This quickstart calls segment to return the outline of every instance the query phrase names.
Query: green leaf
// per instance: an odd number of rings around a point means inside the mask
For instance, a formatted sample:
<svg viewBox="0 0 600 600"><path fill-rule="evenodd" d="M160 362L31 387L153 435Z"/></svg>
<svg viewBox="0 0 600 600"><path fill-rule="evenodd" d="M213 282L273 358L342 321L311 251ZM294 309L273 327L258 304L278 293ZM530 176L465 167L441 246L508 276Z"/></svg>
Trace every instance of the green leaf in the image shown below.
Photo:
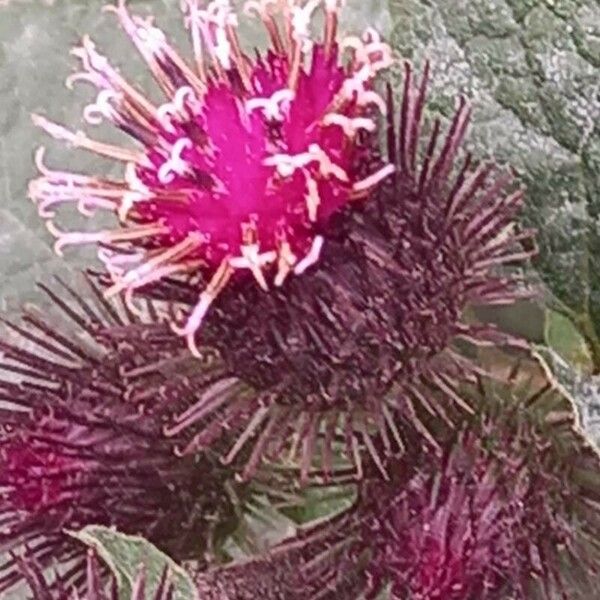
<svg viewBox="0 0 600 600"><path fill-rule="evenodd" d="M296 524L280 510L279 511L265 495L256 495L245 505L245 512L239 523L237 528L227 540L223 549L230 558L237 560L266 551L273 546L296 533Z"/></svg>
<svg viewBox="0 0 600 600"><path fill-rule="evenodd" d="M145 567L146 581L146 593L150 598L157 587L165 567L167 567L175 589L173 600L199 600L195 587L190 577L184 569L142 537L122 534L113 529L102 526L90 525L77 532L67 532L72 536L95 550L108 566L116 578L120 597L125 599L130 598L133 584L141 566Z"/></svg>
<svg viewBox="0 0 600 600"><path fill-rule="evenodd" d="M351 485L338 486L320 487L309 488L303 491L303 503L286 511L294 520L297 524L305 524L335 515L349 508L355 500L356 496L356 491L355 486Z"/></svg>
<svg viewBox="0 0 600 600"><path fill-rule="evenodd" d="M541 253L534 265L554 297L584 337L591 351L595 372L600 370L600 237L599 217L600 211L600 4L595 0L496 0L492 2L477 0L390 0L393 24L392 45L402 55L420 65L426 56L433 62L432 107L448 116L452 111L456 95L463 93L474 101L474 122L470 136L470 149L479 158L493 156L499 161L511 164L528 187L527 205L523 213L523 223L538 228Z"/></svg>
<svg viewBox="0 0 600 600"><path fill-rule="evenodd" d="M584 338L570 319L559 312L552 310L547 310L545 322L545 343L551 348L565 361L583 373L591 373L593 369L593 364L589 349Z"/></svg>

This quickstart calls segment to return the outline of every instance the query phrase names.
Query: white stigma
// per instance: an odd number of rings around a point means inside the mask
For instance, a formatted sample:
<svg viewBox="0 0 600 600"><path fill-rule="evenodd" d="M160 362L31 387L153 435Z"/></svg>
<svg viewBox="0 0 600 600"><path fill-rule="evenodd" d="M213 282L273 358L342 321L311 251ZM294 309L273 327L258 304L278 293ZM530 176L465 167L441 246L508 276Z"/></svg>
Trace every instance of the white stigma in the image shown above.
<svg viewBox="0 0 600 600"><path fill-rule="evenodd" d="M173 145L169 159L162 164L158 171L158 179L163 183L168 183L172 182L174 178L174 174L181 175L185 174L188 164L181 156L182 152L186 149L190 149L194 146L189 138L184 137L178 139Z"/></svg>
<svg viewBox="0 0 600 600"><path fill-rule="evenodd" d="M343 129L344 133L349 137L353 137L361 130L365 130L372 133L377 127L372 119L358 117L356 118L350 118L342 114L334 113L328 113L323 120L323 125L336 125Z"/></svg>
<svg viewBox="0 0 600 600"><path fill-rule="evenodd" d="M296 6L292 6L291 11L291 19L292 35L295 41L301 45L304 52L308 51L312 45L311 40L310 26L312 15L320 3L320 0L310 0L304 7Z"/></svg>
<svg viewBox="0 0 600 600"><path fill-rule="evenodd" d="M264 291L268 291L268 287L262 269L269 264L273 263L277 258L277 251L270 251L260 254L258 244L247 244L241 246L240 249L242 256L234 257L229 260L229 264L235 269L249 269L259 285Z"/></svg>
<svg viewBox="0 0 600 600"><path fill-rule="evenodd" d="M294 274L299 275L303 274L306 270L318 262L324 242L324 238L318 234L313 241L311 248L304 258L299 262L296 265L294 269Z"/></svg>
<svg viewBox="0 0 600 600"><path fill-rule="evenodd" d="M282 108L288 106L295 99L295 91L285 88L275 92L270 98L263 98L257 97L246 101L246 110L251 113L256 110L260 109L268 120L281 121L284 117Z"/></svg>

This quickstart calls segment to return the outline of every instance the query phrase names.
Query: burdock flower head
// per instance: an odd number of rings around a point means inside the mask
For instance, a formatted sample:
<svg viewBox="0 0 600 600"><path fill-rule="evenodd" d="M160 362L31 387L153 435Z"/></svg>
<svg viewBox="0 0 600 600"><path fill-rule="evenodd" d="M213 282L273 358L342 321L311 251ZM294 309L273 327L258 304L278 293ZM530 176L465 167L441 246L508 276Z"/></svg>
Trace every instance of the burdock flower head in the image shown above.
<svg viewBox="0 0 600 600"><path fill-rule="evenodd" d="M25 554L45 569L49 564L69 567L62 575L65 584L80 586L84 579L85 552L64 530L77 530L92 523L115 527L126 533L143 535L177 560L194 559L202 563L219 552L219 542L238 525L247 488L234 481L233 472L223 467L213 452L181 459L175 452L176 438L166 439L162 434L164 406L171 405L184 409L189 396L183 371L169 374L168 366L177 356L152 350L144 343L144 326L132 321L123 307L101 301L84 300L69 287L63 298L48 290L55 303L78 327L59 327L56 313L49 319L29 310L24 316L24 325L6 325L22 339L18 344L9 343L6 334L0 342L3 357L0 367L5 374L0 380L0 394L3 404L0 414L0 546L4 555L0 569L0 592L6 589L23 577L16 557ZM166 325L162 336L174 339ZM157 318L151 306L148 321Z"/></svg>
<svg viewBox="0 0 600 600"><path fill-rule="evenodd" d="M388 95L388 154L397 170L362 204L349 206L329 223L319 266L268 294L238 281L224 291L204 325L201 338L206 347L217 348L225 361L227 375L240 378L258 391L246 403L236 399L198 403L192 418L177 418L167 433L181 431L185 425L192 436L186 451L194 452L231 428L240 428L240 437L229 457L250 441L255 449L245 475L249 475L260 456L278 455L283 445L289 446L291 457L299 457L302 474L330 473L334 448L344 448L359 470L363 446L380 465L383 459L372 443L372 433L378 432L393 445L402 446L402 438L416 429L429 447L437 444L427 425L433 418L449 424L457 413L472 410L459 394L458 382L470 379L477 370L459 350L458 341L473 345L515 342L493 327L465 319L465 311L472 305L508 304L533 292L521 281L518 266L535 252L531 231L520 229L514 219L523 199L523 190L514 184L511 175L489 163L474 164L470 155L461 151L470 116L470 105L462 98L445 134L440 120L428 121L425 109L428 65L420 79L416 79L407 64L399 120ZM195 301L194 286L167 279L146 291L157 297L191 306Z"/></svg>
<svg viewBox="0 0 600 600"><path fill-rule="evenodd" d="M106 119L133 137L137 146L130 150L93 140L81 131L75 133L38 115L33 121L53 137L123 163L123 181L47 169L42 161L43 149L36 155L41 177L31 183L30 192L56 241L56 252L71 244L96 243L102 246L99 253L113 279L108 295L125 291L129 296L137 289L168 276L193 276L198 295L184 325L174 325L196 353L195 335L210 305L236 272L250 273L262 290L282 285L290 273L301 274L317 261L324 241L320 231L332 214L352 200L363 197L394 170L391 164L359 177L353 168L361 154L357 140L362 131L375 131L378 112L386 111L385 103L372 87L377 73L391 63L390 49L371 28L361 36L337 40L339 0L250 0L243 6L246 16L261 18L272 43L266 55L247 56L237 35L238 18L227 0L214 0L201 10L198 0L184 0L182 4L193 47L194 64L187 64L150 20L130 15L123 0L110 8L145 60L165 95L165 104L154 105L115 69L86 36L74 53L83 62L83 71L70 77L68 83L87 81L99 89L96 101L85 109L84 116L92 125ZM104 208L119 216L119 228L91 233L63 232L53 222L56 204L74 202L85 216ZM314 42L311 32L312 15L322 7L325 14L324 38Z"/></svg>
<svg viewBox="0 0 600 600"><path fill-rule="evenodd" d="M574 410L549 387L542 387L526 398L498 401L489 388L485 393L489 409L471 420L454 436L443 444L442 455L411 452L389 463L390 481L367 477L361 488L356 506L326 533L329 560L313 560L305 577L329 583L332 598L347 597L337 593L336 580L341 586L354 579L356 592L347 598L375 598L387 587L395 600L473 600L590 597L598 562L597 537L600 529L598 455L574 429Z"/></svg>

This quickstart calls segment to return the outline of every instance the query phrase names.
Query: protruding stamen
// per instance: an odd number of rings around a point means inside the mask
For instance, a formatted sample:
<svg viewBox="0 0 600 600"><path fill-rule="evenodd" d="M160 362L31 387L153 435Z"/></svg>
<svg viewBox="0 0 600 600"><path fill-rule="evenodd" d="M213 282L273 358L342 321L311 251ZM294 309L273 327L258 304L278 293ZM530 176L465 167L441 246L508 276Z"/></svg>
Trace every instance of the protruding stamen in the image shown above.
<svg viewBox="0 0 600 600"><path fill-rule="evenodd" d="M242 245L240 249L242 256L238 257L234 257L230 259L230 265L236 269L249 269L259 285L264 291L268 291L268 287L262 269L269 264L273 263L277 258L277 252L273 251L266 252L261 254L259 251L259 244L251 244L249 245Z"/></svg>
<svg viewBox="0 0 600 600"><path fill-rule="evenodd" d="M374 103L379 109L382 115L387 115L387 106L385 100L378 94L374 91L365 89L365 82L360 78L353 77L348 79L344 82L340 93L343 99L349 101L355 101L359 107L364 107Z"/></svg>
<svg viewBox="0 0 600 600"><path fill-rule="evenodd" d="M85 217L92 217L97 209L114 210L116 202L91 195L85 196L84 192L78 193L74 191L71 197L52 196L44 197L43 192L38 189L37 182L32 182L29 188L29 195L37 202L39 216L45 219L49 219L55 217L55 212L52 207L57 204L68 202L76 203L78 211Z"/></svg>
<svg viewBox="0 0 600 600"><path fill-rule="evenodd" d="M272 155L263 161L263 165L275 167L280 176L286 178L290 177L299 169L303 169L311 163L315 162L319 162L319 172L324 177L334 176L341 181L348 182L349 180L348 174L338 165L334 163L326 152L317 144L311 144L306 152L295 155L279 154Z"/></svg>
<svg viewBox="0 0 600 600"><path fill-rule="evenodd" d="M338 22L338 12L340 7L345 4L345 0L325 0L325 11L326 15L324 43L325 52L326 56L330 56L333 47L337 38Z"/></svg>
<svg viewBox="0 0 600 600"><path fill-rule="evenodd" d="M122 197L125 192L123 184L65 172L57 172L56 174L39 178L30 183L29 190L32 200L46 202L50 205L56 203L81 200L82 198L99 199L109 199L113 201L112 207Z"/></svg>
<svg viewBox="0 0 600 600"><path fill-rule="evenodd" d="M126 192L126 185L120 182L67 172L50 170L43 163L43 156L44 150L42 146L36 153L35 161L43 176L30 182L28 189L30 198L36 203L40 216L44 218L52 218L55 214L52 207L57 204L68 202L77 203L78 210L86 216L90 216L98 208L113 210L117 207Z"/></svg>
<svg viewBox="0 0 600 600"><path fill-rule="evenodd" d="M231 68L231 45L227 35L225 29L221 28L217 28L215 32L215 42L212 48L214 55L224 69L229 71Z"/></svg>
<svg viewBox="0 0 600 600"><path fill-rule="evenodd" d="M200 11L198 3L199 0L182 0L182 9L187 15L185 19L185 27L189 29L192 40L192 45L197 71L201 80L206 82L206 74L203 57L202 46L202 39L199 25L200 21Z"/></svg>
<svg viewBox="0 0 600 600"><path fill-rule="evenodd" d="M84 217L92 217L98 209L110 210L114 210L114 202L100 198L88 197L85 196L80 198L77 204L77 209Z"/></svg>
<svg viewBox="0 0 600 600"><path fill-rule="evenodd" d="M45 150L46 150L44 146L41 146L36 149L34 156L34 162L39 172L46 176L52 176L55 172L51 170L45 165L44 160Z"/></svg>
<svg viewBox="0 0 600 600"><path fill-rule="evenodd" d="M364 44L360 38L356 36L348 36L342 40L340 44L340 51L343 52L348 49L350 49L354 52L355 58L355 62L360 63L364 63L366 58L364 52Z"/></svg>
<svg viewBox="0 0 600 600"><path fill-rule="evenodd" d="M187 116L187 106L188 104L195 114L201 111L201 105L196 93L190 86L181 86L176 92L172 104L179 115L183 117Z"/></svg>
<svg viewBox="0 0 600 600"><path fill-rule="evenodd" d="M166 131L172 134L176 134L177 132L172 122L172 118L178 114L174 106L170 103L166 103L158 107L157 112L157 118L162 128Z"/></svg>
<svg viewBox="0 0 600 600"><path fill-rule="evenodd" d="M291 249L290 245L287 241L283 241L280 246L278 256L278 269L274 281L274 285L277 287L281 287L294 266L297 262L297 258Z"/></svg>
<svg viewBox="0 0 600 600"><path fill-rule="evenodd" d="M320 3L320 0L309 0L304 7L298 6L292 6L291 11L291 26L292 36L295 41L301 45L303 51L310 50L311 42L310 23L314 12Z"/></svg>
<svg viewBox="0 0 600 600"><path fill-rule="evenodd" d="M173 145L169 159L162 164L158 171L158 178L161 183L167 184L173 181L175 174L180 175L184 175L188 169L188 165L181 155L185 149L190 149L194 146L189 138L183 137L185 138L179 138Z"/></svg>
<svg viewBox="0 0 600 600"><path fill-rule="evenodd" d="M142 181L139 177L137 173L137 167L135 163L127 163L125 169L124 178L130 189L142 193L149 193L149 189Z"/></svg>
<svg viewBox="0 0 600 600"><path fill-rule="evenodd" d="M372 27L368 27L363 34L363 38L366 42L373 43L377 44L381 42L381 35L377 30Z"/></svg>
<svg viewBox="0 0 600 600"><path fill-rule="evenodd" d="M185 336L191 353L197 358L201 358L201 354L196 344L195 337L196 332L200 327L209 308L212 303L227 284L233 274L234 270L230 263L230 257L226 257L222 262L204 291L200 295L198 302L192 312L183 328L174 325L170 326L177 335Z"/></svg>
<svg viewBox="0 0 600 600"><path fill-rule="evenodd" d="M121 101L121 95L111 89L104 89L99 92L95 102L85 107L83 113L84 119L89 123L95 125L99 125L104 117L114 122L119 118L116 111L109 101Z"/></svg>
<svg viewBox="0 0 600 600"><path fill-rule="evenodd" d="M288 88L294 90L297 88L303 55L302 44L297 41L292 41L292 45L293 49L291 55L291 64L289 69L288 84Z"/></svg>
<svg viewBox="0 0 600 600"><path fill-rule="evenodd" d="M271 7L277 7L279 0L248 0L244 6L244 13L248 16L258 15L263 21L264 25L268 32L274 49L277 54L283 54L285 50L277 24L271 12Z"/></svg>
<svg viewBox="0 0 600 600"><path fill-rule="evenodd" d="M157 282L165 278L196 270L201 266L202 261L190 261L186 262L180 262L176 264L171 264L156 268L144 276L133 282L124 290L124 298L131 311L138 316L143 316L144 312L138 309L133 302L133 296L136 290L149 284Z"/></svg>
<svg viewBox="0 0 600 600"><path fill-rule="evenodd" d="M238 23L236 15L232 8L230 0L213 0L208 6L206 11L209 19L220 27L224 28L228 26L237 27Z"/></svg>
<svg viewBox="0 0 600 600"><path fill-rule="evenodd" d="M322 176L327 177L333 176L342 181L347 182L349 181L349 177L345 170L331 160L330 156L317 144L311 144L309 147L309 152L319 164L319 169Z"/></svg>
<svg viewBox="0 0 600 600"><path fill-rule="evenodd" d="M267 158L263 161L263 165L268 166L275 167L279 175L284 178L291 177L297 169L301 169L317 159L309 152L305 152L297 155L279 154L275 154Z"/></svg>
<svg viewBox="0 0 600 600"><path fill-rule="evenodd" d="M78 135L84 136L83 132L74 133L63 126L53 122L40 115L32 114L32 120L35 126L42 128L47 133L55 139L75 144L75 141Z"/></svg>
<svg viewBox="0 0 600 600"><path fill-rule="evenodd" d="M130 212L135 204L144 200L148 198L145 194L135 191L124 192L121 202L117 211L117 215L121 223L125 223L127 219Z"/></svg>
<svg viewBox="0 0 600 600"><path fill-rule="evenodd" d="M373 28L368 28L361 38L354 36L346 37L340 44L342 51L349 48L353 50L354 54L354 65L359 67L367 64L373 75L380 70L389 66L392 62L392 52L390 46L382 42L380 36ZM373 58L374 56L379 58Z"/></svg>
<svg viewBox="0 0 600 600"><path fill-rule="evenodd" d="M129 241L166 233L169 231L162 225L149 225L109 231L91 232L63 232L58 229L52 221L47 221L46 224L48 230L54 237L58 238L54 246L55 251L57 255L63 256L63 248L68 245L78 245L92 243L111 243Z"/></svg>
<svg viewBox="0 0 600 600"><path fill-rule="evenodd" d="M361 130L365 130L372 133L376 128L374 121L370 119L361 117L351 118L339 113L328 113L323 120L323 125L336 125L342 128L345 134L352 139Z"/></svg>
<svg viewBox="0 0 600 600"><path fill-rule="evenodd" d="M395 172L395 166L391 164L388 164L376 172L353 185L353 192L362 193L368 191L378 185L382 181L391 175Z"/></svg>
<svg viewBox="0 0 600 600"><path fill-rule="evenodd" d="M236 29L238 25L237 17L233 11L229 0L215 0L209 4L206 10L199 10L194 15L197 20L197 25L201 31L204 41L210 52L219 75L223 78L224 72L232 68L231 59L234 59L241 79L246 89L251 89L246 65L237 36Z"/></svg>
<svg viewBox="0 0 600 600"><path fill-rule="evenodd" d="M129 271L105 291L105 297L109 298L119 293L126 288L135 287L140 287L146 283L139 283L145 280L149 274L155 272L157 268L166 263L170 263L181 260L200 245L203 241L203 236L197 232L192 232L185 239L161 253L145 262L136 268Z"/></svg>
<svg viewBox="0 0 600 600"><path fill-rule="evenodd" d="M124 254L116 252L107 248L100 247L97 253L98 259L102 262L112 278L118 278L122 276L126 269L121 265L126 265L132 263L138 263L144 258L145 254L144 252L137 252Z"/></svg>
<svg viewBox="0 0 600 600"><path fill-rule="evenodd" d="M258 109L262 110L267 120L278 121L283 120L284 116L282 110L282 105L287 106L295 99L295 91L285 88L274 92L270 98L252 98L246 101L246 109L250 113Z"/></svg>
<svg viewBox="0 0 600 600"><path fill-rule="evenodd" d="M292 50L290 60L290 66L288 80L288 87L294 91L297 87L302 61L304 54L310 51L312 47L312 43L310 31L310 24L313 13L319 5L320 0L309 0L305 6L297 6L292 2L287 4L288 12L287 22Z"/></svg>
<svg viewBox="0 0 600 600"><path fill-rule="evenodd" d="M384 117L387 112L387 106L383 98L373 91L366 87L375 75L372 69L371 65L366 64L351 77L345 80L340 91L340 95L343 100L350 101L355 101L361 108L370 104L376 104Z"/></svg>
<svg viewBox="0 0 600 600"><path fill-rule="evenodd" d="M130 189L124 193L118 209L117 214L121 222L125 222L130 211L135 203L148 199L150 196L150 190L141 180L138 176L135 163L127 163L125 170L125 180Z"/></svg>
<svg viewBox="0 0 600 600"><path fill-rule="evenodd" d="M86 149L101 155L121 161L128 162L134 162L140 164L146 164L147 160L144 154L116 146L95 141L87 137L84 132L80 131L74 132L39 115L34 114L31 119L35 125L41 128L54 138L58 140L65 141L76 147Z"/></svg>
<svg viewBox="0 0 600 600"><path fill-rule="evenodd" d="M237 20L235 26L231 25L226 26L225 30L231 46L232 52L240 79L244 87L248 92L252 90L252 86L250 78L250 75L246 59L243 53L237 34Z"/></svg>
<svg viewBox="0 0 600 600"><path fill-rule="evenodd" d="M301 275L309 268L318 262L324 242L324 238L320 235L315 237L315 238L309 251L301 261L297 263L294 269L294 273L297 275Z"/></svg>
<svg viewBox="0 0 600 600"><path fill-rule="evenodd" d="M383 116L386 116L387 112L387 108L386 104L384 100L380 95L373 91L362 91L358 96L357 100L357 104L362 107L367 106L370 104L375 104L380 111Z"/></svg>
<svg viewBox="0 0 600 600"><path fill-rule="evenodd" d="M172 63L184 76L187 82L191 86L199 93L203 93L205 88L204 84L167 42L163 32L152 25L150 20L145 20L135 16L131 16L127 10L125 0L118 0L117 6L106 6L105 10L115 13L123 28L130 37L146 61L156 80L168 96L172 96L177 88L171 73L167 66Z"/></svg>
<svg viewBox="0 0 600 600"><path fill-rule="evenodd" d="M67 78L66 84L70 89L75 81L82 80L87 81L102 89L111 89L115 92L122 94L135 112L143 121L146 126L150 127L155 114L155 107L140 93L132 86L112 67L107 59L96 51L94 44L88 36L84 36L82 40L82 46L71 50L72 54L80 59L86 72L73 74Z"/></svg>

